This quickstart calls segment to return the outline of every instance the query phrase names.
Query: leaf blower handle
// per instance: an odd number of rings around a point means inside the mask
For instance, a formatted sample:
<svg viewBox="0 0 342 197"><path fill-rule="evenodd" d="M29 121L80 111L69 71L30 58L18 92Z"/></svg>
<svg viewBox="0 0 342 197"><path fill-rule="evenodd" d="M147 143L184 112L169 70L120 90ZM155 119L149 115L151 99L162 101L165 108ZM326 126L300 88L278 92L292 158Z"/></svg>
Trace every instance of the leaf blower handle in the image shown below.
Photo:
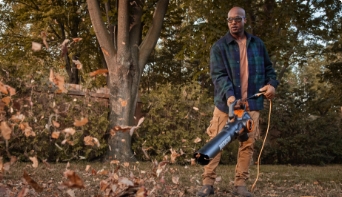
<svg viewBox="0 0 342 197"><path fill-rule="evenodd" d="M229 107L229 112L228 114L229 116L228 115L229 119L230 120L234 119L235 115L234 114L234 107L237 103L238 100L235 100L235 101L231 103L228 107Z"/></svg>

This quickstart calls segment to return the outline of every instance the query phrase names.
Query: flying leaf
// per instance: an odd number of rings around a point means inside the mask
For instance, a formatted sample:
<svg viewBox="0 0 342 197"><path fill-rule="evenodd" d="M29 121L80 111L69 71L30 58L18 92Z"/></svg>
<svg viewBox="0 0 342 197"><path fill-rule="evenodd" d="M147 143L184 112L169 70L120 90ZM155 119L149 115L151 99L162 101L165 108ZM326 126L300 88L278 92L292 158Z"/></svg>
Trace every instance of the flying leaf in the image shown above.
<svg viewBox="0 0 342 197"><path fill-rule="evenodd" d="M36 192L42 192L43 190L43 188L37 184L37 182L32 179L26 172L25 170L23 176L23 177L30 186L33 187Z"/></svg>
<svg viewBox="0 0 342 197"><path fill-rule="evenodd" d="M157 171L156 172L158 178L160 174L166 167L166 164L169 162L162 161L164 162L160 162L158 165Z"/></svg>
<svg viewBox="0 0 342 197"><path fill-rule="evenodd" d="M179 177L177 176L172 176L172 181L173 183L178 185L179 183Z"/></svg>
<svg viewBox="0 0 342 197"><path fill-rule="evenodd" d="M37 135L35 133L32 128L32 126L31 128L27 122L22 122L24 123L20 123L19 126L19 127L23 132L26 137L33 136L33 137Z"/></svg>
<svg viewBox="0 0 342 197"><path fill-rule="evenodd" d="M51 138L56 139L58 139L60 135L60 132L56 131L58 132L54 132L51 134Z"/></svg>
<svg viewBox="0 0 342 197"><path fill-rule="evenodd" d="M195 159L193 158L191 158L191 165L195 165L196 163Z"/></svg>
<svg viewBox="0 0 342 197"><path fill-rule="evenodd" d="M62 184L70 188L85 188L84 185L83 181L80 178L75 172L70 170L67 170L62 174L69 180L65 182Z"/></svg>
<svg viewBox="0 0 342 197"><path fill-rule="evenodd" d="M76 42L74 43L81 41L83 39L81 38L73 38L73 42Z"/></svg>
<svg viewBox="0 0 342 197"><path fill-rule="evenodd" d="M11 101L11 97L9 96L5 97L0 100L3 102L8 106L9 105Z"/></svg>
<svg viewBox="0 0 342 197"><path fill-rule="evenodd" d="M95 71L89 73L89 76L92 77L100 74L104 74L108 73L108 69L99 69Z"/></svg>
<svg viewBox="0 0 342 197"><path fill-rule="evenodd" d="M19 193L18 193L17 197L24 197L28 194L29 190L29 188L24 187L24 189L23 187Z"/></svg>
<svg viewBox="0 0 342 197"><path fill-rule="evenodd" d="M110 184L107 182L109 181L103 180L100 182L100 189L101 191L105 191L106 189Z"/></svg>
<svg viewBox="0 0 342 197"><path fill-rule="evenodd" d="M91 166L89 165L87 165L85 171L88 172Z"/></svg>
<svg viewBox="0 0 342 197"><path fill-rule="evenodd" d="M44 31L42 31L41 34L42 40L43 38L43 43L48 50L49 47L47 41L47 33Z"/></svg>
<svg viewBox="0 0 342 197"><path fill-rule="evenodd" d="M139 188L137 192L135 197L147 197L148 196L148 192L144 186L143 186Z"/></svg>
<svg viewBox="0 0 342 197"><path fill-rule="evenodd" d="M33 162L32 166L35 168L39 167L38 166L38 159L35 157L29 157L29 159Z"/></svg>
<svg viewBox="0 0 342 197"><path fill-rule="evenodd" d="M197 137L194 141L194 143L199 143L201 140L201 138Z"/></svg>
<svg viewBox="0 0 342 197"><path fill-rule="evenodd" d="M2 120L0 127L2 137L6 140L9 140L11 136L12 130L8 125L7 122L3 121Z"/></svg>
<svg viewBox="0 0 342 197"><path fill-rule="evenodd" d="M94 146L95 145L93 139L94 138L90 136L86 136L85 138L84 136L84 141L85 145L92 146Z"/></svg>
<svg viewBox="0 0 342 197"><path fill-rule="evenodd" d="M72 60L75 65L76 65L77 69L81 69L83 67L82 63L78 60Z"/></svg>
<svg viewBox="0 0 342 197"><path fill-rule="evenodd" d="M100 147L100 144L98 139L97 138L93 138L93 140L96 146L99 147Z"/></svg>
<svg viewBox="0 0 342 197"><path fill-rule="evenodd" d="M52 120L52 123L54 127L59 128L60 126L60 124L56 121Z"/></svg>
<svg viewBox="0 0 342 197"><path fill-rule="evenodd" d="M0 80L0 92L7 95L8 93L7 86L6 88L5 84L3 84Z"/></svg>
<svg viewBox="0 0 342 197"><path fill-rule="evenodd" d="M76 131L74 130L76 129L71 128L67 128L62 131L64 132L68 135L74 135Z"/></svg>
<svg viewBox="0 0 342 197"><path fill-rule="evenodd" d="M88 123L88 118L82 118L79 120L75 120L74 125L75 126L82 126Z"/></svg>
<svg viewBox="0 0 342 197"><path fill-rule="evenodd" d="M42 48L42 44L36 42L32 42L32 50L35 51L40 51Z"/></svg>
<svg viewBox="0 0 342 197"><path fill-rule="evenodd" d="M138 122L137 126L133 126L130 130L130 135L132 136L134 132L135 129L138 129L143 122L144 121L144 117L141 117Z"/></svg>
<svg viewBox="0 0 342 197"><path fill-rule="evenodd" d="M10 119L11 121L16 122L16 123L21 122L25 119L25 115L18 113L16 115L12 115Z"/></svg>
<svg viewBox="0 0 342 197"><path fill-rule="evenodd" d="M180 154L178 154L175 150L171 149L170 148L171 154L171 163L175 163L176 159L176 158L180 156Z"/></svg>

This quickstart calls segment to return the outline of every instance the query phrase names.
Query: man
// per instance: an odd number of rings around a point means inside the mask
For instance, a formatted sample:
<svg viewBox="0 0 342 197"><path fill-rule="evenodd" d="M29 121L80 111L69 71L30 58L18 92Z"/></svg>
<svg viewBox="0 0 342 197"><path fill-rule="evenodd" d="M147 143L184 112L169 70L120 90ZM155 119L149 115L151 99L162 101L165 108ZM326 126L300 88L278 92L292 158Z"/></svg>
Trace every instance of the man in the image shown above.
<svg viewBox="0 0 342 197"><path fill-rule="evenodd" d="M246 181L249 177L249 166L252 161L253 151L255 139L258 135L259 115L259 110L263 109L263 96L246 100L254 94L259 92L265 92L264 95L267 99L272 99L275 94L275 89L279 83L276 79L276 74L273 68L264 44L259 38L249 34L244 31L244 25L246 21L244 8L234 7L228 13L228 24L229 32L212 46L210 54L210 72L215 88L215 95L214 99L215 107L210 125L207 130L207 132L211 139L222 129L228 119L228 106L237 99L245 102L247 110L254 122L255 128L249 135L249 139L244 142L240 142L235 173L234 187L233 194L243 196L254 196L247 190ZM208 196L215 193L213 186L216 176L215 172L221 157L221 152L216 157L211 160L209 164L204 167L204 173L202 174L203 184L202 188L197 193L198 196Z"/></svg>

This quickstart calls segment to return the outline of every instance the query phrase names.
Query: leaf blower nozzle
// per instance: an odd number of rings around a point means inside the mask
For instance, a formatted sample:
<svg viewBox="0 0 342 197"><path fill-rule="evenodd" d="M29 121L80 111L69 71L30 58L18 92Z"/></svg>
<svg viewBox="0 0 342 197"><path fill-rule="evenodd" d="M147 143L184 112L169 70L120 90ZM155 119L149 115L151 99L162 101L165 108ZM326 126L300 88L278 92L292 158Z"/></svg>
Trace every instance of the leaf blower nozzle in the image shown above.
<svg viewBox="0 0 342 197"><path fill-rule="evenodd" d="M233 106L234 107L236 103L235 101L233 104L229 106L229 118L222 130L212 139L200 149L194 153L194 157L197 162L202 165L207 165L224 147L234 140L237 139L242 142L248 140L248 133L252 131L254 124L252 119L248 113L244 109L234 110Z"/></svg>

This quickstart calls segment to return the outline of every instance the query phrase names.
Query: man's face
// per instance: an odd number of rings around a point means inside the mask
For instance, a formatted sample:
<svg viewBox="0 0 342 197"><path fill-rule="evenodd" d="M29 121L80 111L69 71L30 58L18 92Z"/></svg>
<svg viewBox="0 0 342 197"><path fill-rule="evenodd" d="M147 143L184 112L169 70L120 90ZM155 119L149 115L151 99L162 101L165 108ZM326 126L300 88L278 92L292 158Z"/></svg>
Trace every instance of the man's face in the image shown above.
<svg viewBox="0 0 342 197"><path fill-rule="evenodd" d="M234 8L230 10L228 14L228 27L230 31L231 34L235 34L236 35L240 34L244 32L244 25L246 22L245 16L242 10L240 9L236 9Z"/></svg>

